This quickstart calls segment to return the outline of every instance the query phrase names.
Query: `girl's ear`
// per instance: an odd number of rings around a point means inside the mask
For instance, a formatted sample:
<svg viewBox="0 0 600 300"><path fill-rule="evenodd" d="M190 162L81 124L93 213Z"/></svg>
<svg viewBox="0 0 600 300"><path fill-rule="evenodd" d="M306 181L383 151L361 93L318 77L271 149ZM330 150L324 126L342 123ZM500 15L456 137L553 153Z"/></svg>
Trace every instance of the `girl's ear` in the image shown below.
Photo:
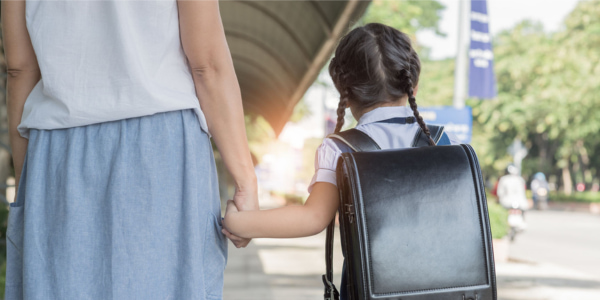
<svg viewBox="0 0 600 300"><path fill-rule="evenodd" d="M417 84L413 90L413 96L416 97L419 87L419 84Z"/></svg>

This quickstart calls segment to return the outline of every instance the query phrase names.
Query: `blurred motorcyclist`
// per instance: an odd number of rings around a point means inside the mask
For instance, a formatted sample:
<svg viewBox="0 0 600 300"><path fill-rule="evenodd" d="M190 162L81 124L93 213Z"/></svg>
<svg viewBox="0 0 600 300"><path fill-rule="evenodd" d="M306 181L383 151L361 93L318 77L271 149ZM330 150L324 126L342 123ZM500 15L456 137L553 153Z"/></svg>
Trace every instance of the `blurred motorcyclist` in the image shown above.
<svg viewBox="0 0 600 300"><path fill-rule="evenodd" d="M524 210L527 208L528 204L526 196L526 183L524 179L519 175L518 168L513 165L508 165L507 170L508 174L501 177L498 183L497 194L501 205L508 209L513 208L520 208Z"/></svg>
<svg viewBox="0 0 600 300"><path fill-rule="evenodd" d="M549 189L549 185L544 174L539 172L534 175L534 178L531 183L531 188L533 199L535 209L547 209L547 202Z"/></svg>
<svg viewBox="0 0 600 300"><path fill-rule="evenodd" d="M507 209L509 213L508 218L508 223L510 227L509 236L510 240L513 241L518 233L526 229L527 225L525 222L524 213L528 206L526 195L526 182L518 173L518 168L513 165L509 165L507 169L507 174L501 177L498 183L497 192L500 204Z"/></svg>

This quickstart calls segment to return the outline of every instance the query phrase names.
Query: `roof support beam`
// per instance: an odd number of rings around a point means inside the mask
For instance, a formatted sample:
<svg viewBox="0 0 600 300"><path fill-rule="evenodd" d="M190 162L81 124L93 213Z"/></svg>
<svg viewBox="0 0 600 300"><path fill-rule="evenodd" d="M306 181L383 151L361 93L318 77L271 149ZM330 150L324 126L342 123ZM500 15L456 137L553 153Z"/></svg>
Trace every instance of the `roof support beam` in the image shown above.
<svg viewBox="0 0 600 300"><path fill-rule="evenodd" d="M296 45L302 54L306 65L309 66L311 63L311 55L301 41L301 40L293 29L289 27L289 25L277 15L272 12L264 7L253 1L246 1L243 0L235 2L249 6L265 15L269 18L276 22L294 41Z"/></svg>
<svg viewBox="0 0 600 300"><path fill-rule="evenodd" d="M328 38L331 37L332 33L332 26L329 22L324 12L319 4L314 0L309 0L308 2L313 8L317 13L319 16L318 20L320 24Z"/></svg>
<svg viewBox="0 0 600 300"><path fill-rule="evenodd" d="M240 55L234 54L232 52L232 57L234 61L238 61L239 62L244 63L258 70L262 76L268 77L272 84L284 94L288 96L293 93L287 84L284 88L283 84L279 84L272 73L260 64L256 62L249 58L244 57Z"/></svg>
<svg viewBox="0 0 600 300"><path fill-rule="evenodd" d="M243 33L225 29L225 33L227 37L240 39L248 42L256 46L263 51L277 62L287 74L291 78L295 80L298 79L293 72L291 68L287 62L279 55L275 52L268 46L257 39Z"/></svg>

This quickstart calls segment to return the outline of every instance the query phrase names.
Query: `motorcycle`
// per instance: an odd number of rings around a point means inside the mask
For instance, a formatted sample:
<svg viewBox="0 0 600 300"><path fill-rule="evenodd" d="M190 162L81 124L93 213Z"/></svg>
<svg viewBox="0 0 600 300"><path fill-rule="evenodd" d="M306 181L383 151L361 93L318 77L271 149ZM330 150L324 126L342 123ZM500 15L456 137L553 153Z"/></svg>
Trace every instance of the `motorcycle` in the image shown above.
<svg viewBox="0 0 600 300"><path fill-rule="evenodd" d="M508 211L508 222L510 229L509 234L509 238L512 243L515 239L516 235L526 229L527 225L524 218L524 210L520 206L518 202L513 202L511 206Z"/></svg>

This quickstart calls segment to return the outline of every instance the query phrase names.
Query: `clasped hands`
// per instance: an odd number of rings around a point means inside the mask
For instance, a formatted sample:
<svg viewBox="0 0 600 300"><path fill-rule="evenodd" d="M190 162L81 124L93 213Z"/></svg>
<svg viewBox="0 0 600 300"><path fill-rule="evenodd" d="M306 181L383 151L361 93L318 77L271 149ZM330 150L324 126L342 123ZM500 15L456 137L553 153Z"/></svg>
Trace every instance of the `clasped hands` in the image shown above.
<svg viewBox="0 0 600 300"><path fill-rule="evenodd" d="M227 203L226 210L224 218L222 233L228 237L237 248L243 248L247 246L251 240L251 239L239 237L233 234L227 229L226 222L227 217L240 211L233 200L228 200Z"/></svg>

